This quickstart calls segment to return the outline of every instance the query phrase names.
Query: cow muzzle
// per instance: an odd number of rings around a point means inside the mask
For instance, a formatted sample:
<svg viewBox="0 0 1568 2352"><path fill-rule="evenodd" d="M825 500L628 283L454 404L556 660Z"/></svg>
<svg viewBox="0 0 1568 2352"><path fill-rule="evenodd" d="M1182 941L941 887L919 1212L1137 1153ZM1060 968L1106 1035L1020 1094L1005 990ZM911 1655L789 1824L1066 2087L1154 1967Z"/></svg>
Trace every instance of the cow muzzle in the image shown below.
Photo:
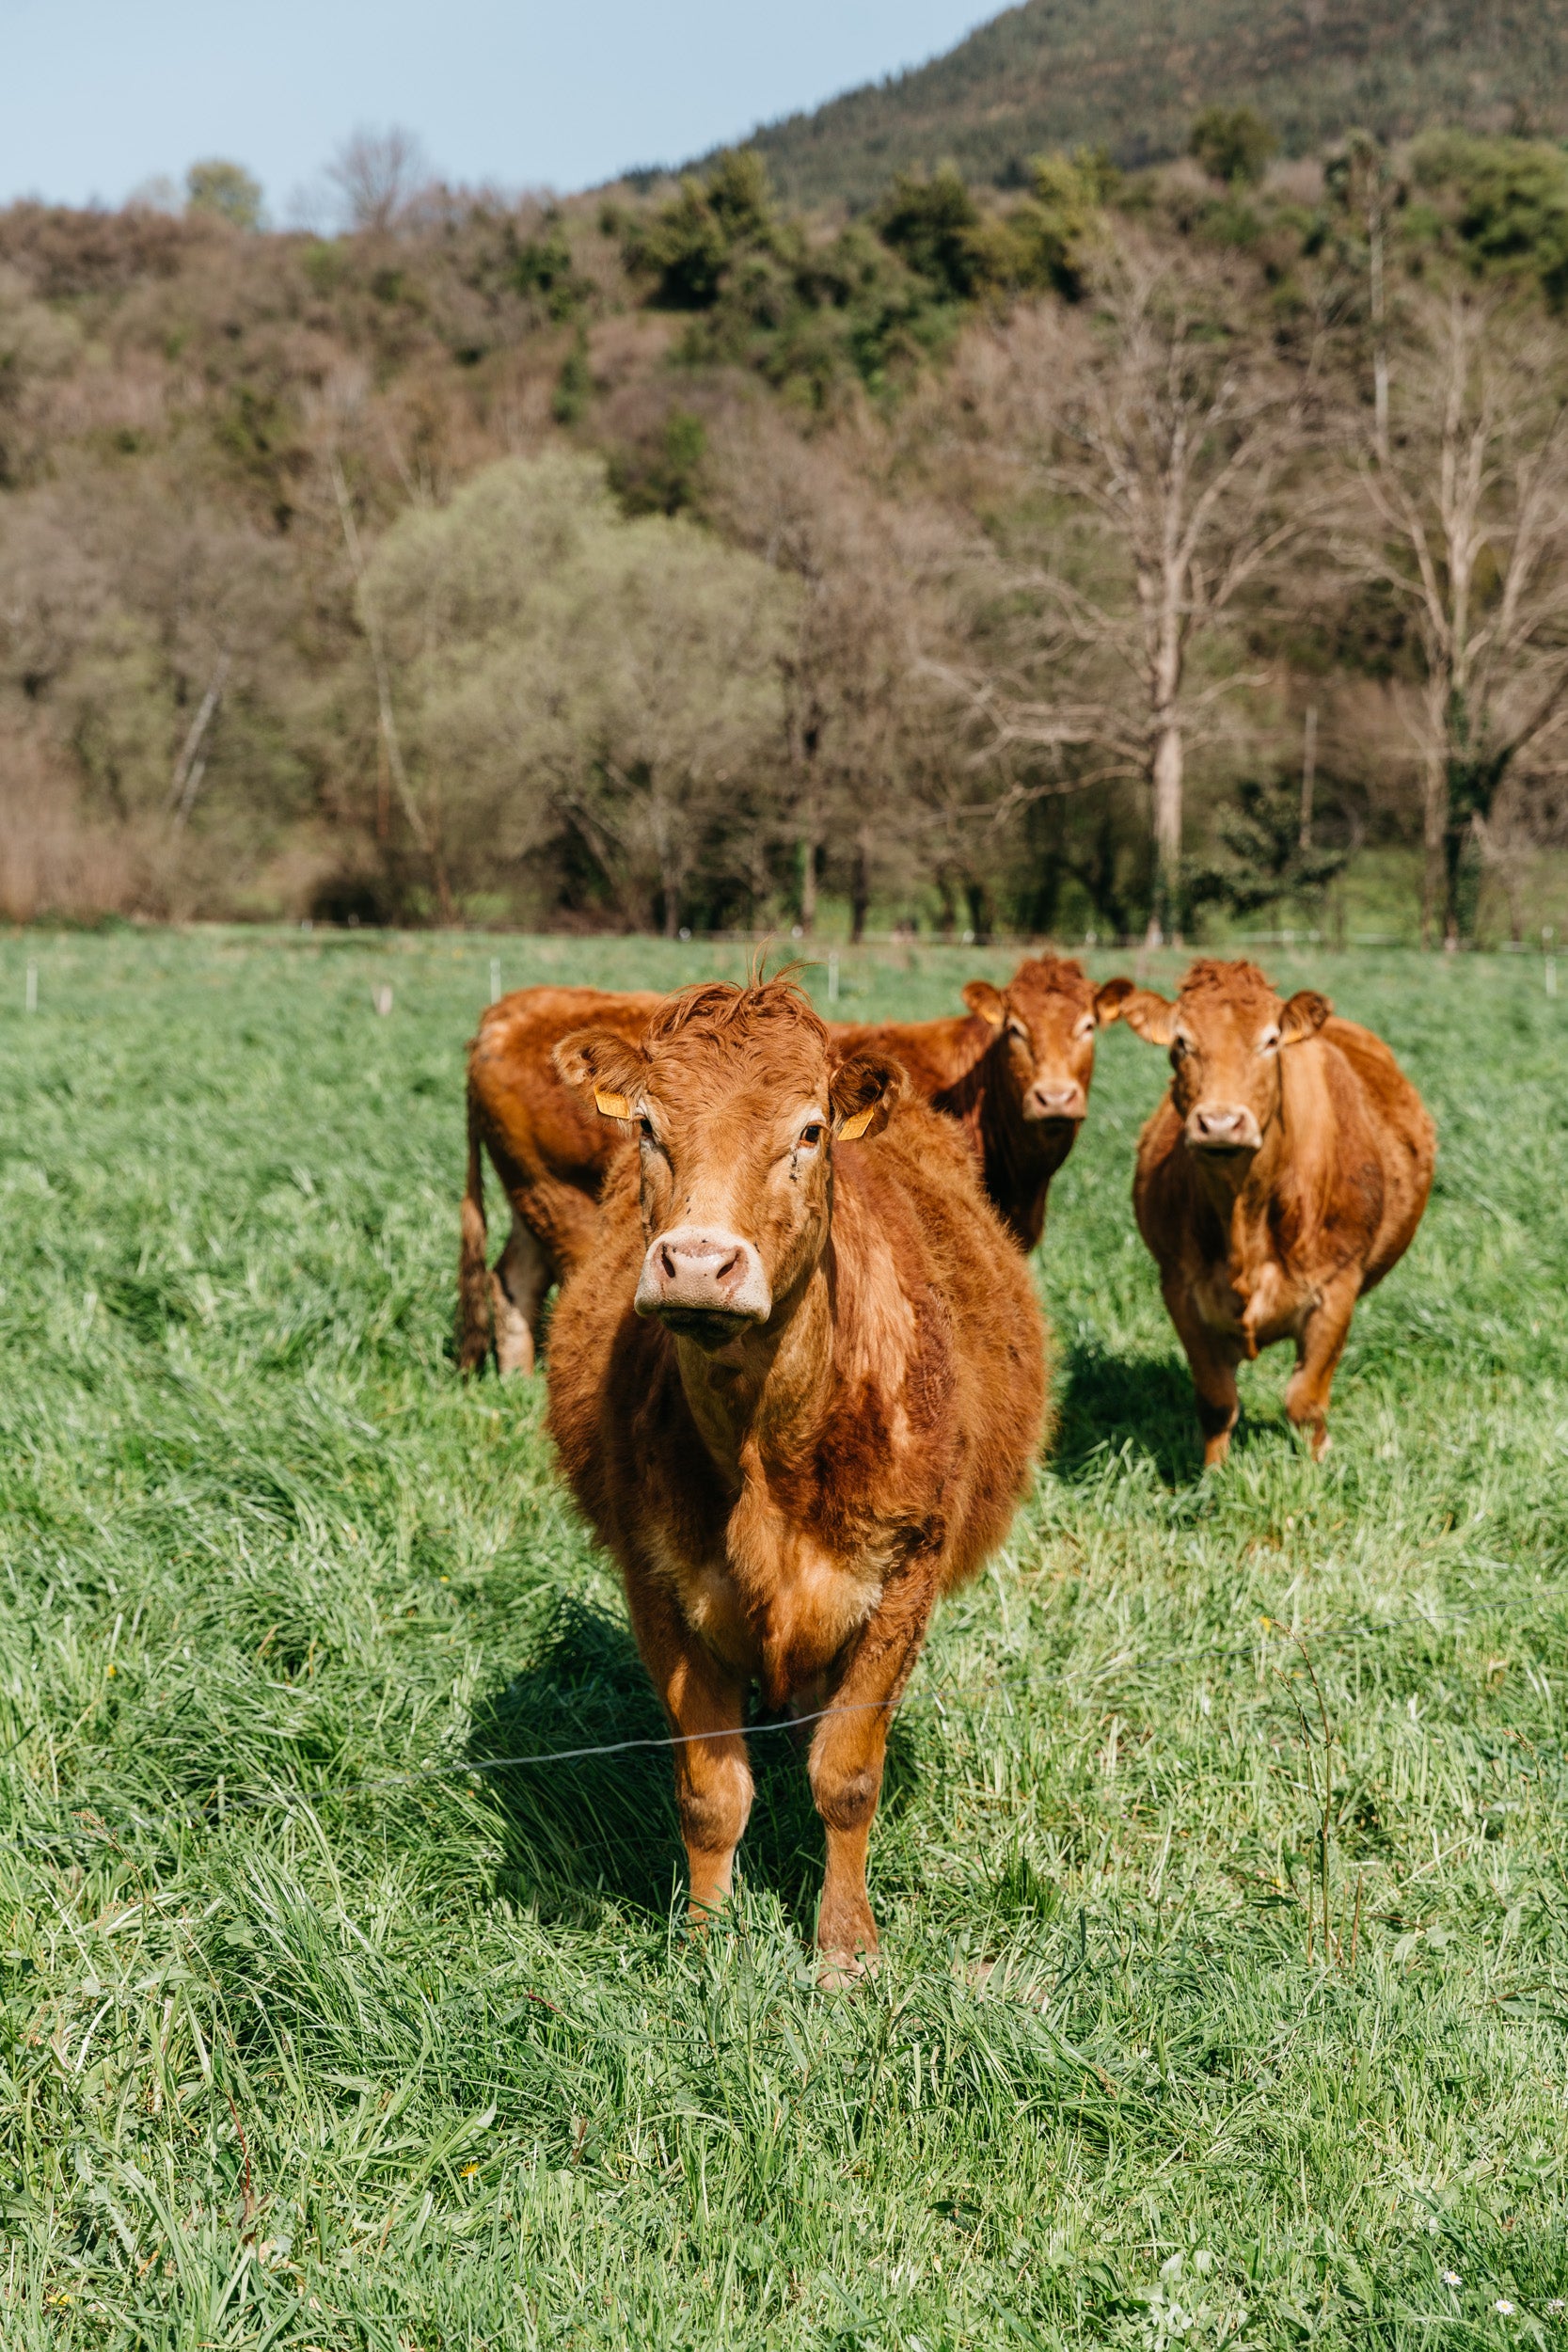
<svg viewBox="0 0 1568 2352"><path fill-rule="evenodd" d="M772 1310L771 1287L758 1252L749 1241L719 1229L682 1225L657 1236L645 1255L633 1304L641 1316L657 1315L667 1327L708 1347L720 1347L747 1326L765 1323Z"/></svg>
<svg viewBox="0 0 1568 2352"><path fill-rule="evenodd" d="M1189 1113L1184 1129L1189 1148L1206 1153L1257 1152L1261 1143L1261 1133L1255 1115L1243 1106L1215 1103L1200 1103Z"/></svg>
<svg viewBox="0 0 1568 2352"><path fill-rule="evenodd" d="M1081 1122L1086 1114L1086 1101L1084 1088L1076 1082L1040 1079L1035 1082L1024 1098L1022 1105L1023 1118L1030 1121L1050 1121Z"/></svg>

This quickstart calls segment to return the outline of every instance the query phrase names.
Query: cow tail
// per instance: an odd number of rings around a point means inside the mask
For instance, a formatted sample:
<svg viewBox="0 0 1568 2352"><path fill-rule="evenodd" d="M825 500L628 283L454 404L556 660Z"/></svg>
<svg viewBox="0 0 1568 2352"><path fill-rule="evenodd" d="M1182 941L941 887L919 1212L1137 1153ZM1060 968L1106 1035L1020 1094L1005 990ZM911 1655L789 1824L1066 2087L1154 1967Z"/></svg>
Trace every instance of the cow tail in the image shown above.
<svg viewBox="0 0 1568 2352"><path fill-rule="evenodd" d="M465 1375L481 1369L492 1346L492 1306L488 1265L483 1149L478 1104L471 1081L467 1088L467 1162L466 1188L461 1208L461 1232L456 1324L456 1350L459 1368Z"/></svg>

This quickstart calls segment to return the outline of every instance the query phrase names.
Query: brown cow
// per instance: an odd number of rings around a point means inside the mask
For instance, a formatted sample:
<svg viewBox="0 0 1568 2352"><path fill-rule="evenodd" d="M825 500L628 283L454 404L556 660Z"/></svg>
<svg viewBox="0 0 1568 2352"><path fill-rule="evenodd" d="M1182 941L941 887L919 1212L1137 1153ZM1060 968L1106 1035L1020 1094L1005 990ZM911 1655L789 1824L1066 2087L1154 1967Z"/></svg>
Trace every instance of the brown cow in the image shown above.
<svg viewBox="0 0 1568 2352"><path fill-rule="evenodd" d="M1049 1184L1071 1150L1086 1112L1098 1023L1116 1018L1117 981L1099 992L1075 960L1047 957L1024 960L1003 991L978 978L962 989L968 1015L916 1024L846 1028L836 1032L845 1050L863 1045L890 1053L903 1065L920 1097L960 1123L982 1169L986 1191L1024 1250L1034 1249L1043 1234Z"/></svg>
<svg viewBox="0 0 1568 2352"><path fill-rule="evenodd" d="M915 1662L936 1598L974 1572L1006 1533L1038 1444L1043 1406L1042 1329L1026 1265L984 1199L971 1157L952 1124L902 1095L903 1073L879 1054L841 1055L808 1001L785 979L755 986L701 983L666 1002L637 1046L606 1028L578 1032L557 1048L557 1068L639 1141L613 1164L595 1247L568 1277L557 1306L549 1360L549 1428L579 1506L622 1569L639 1648L676 1736L675 1783L695 1916L724 1899L753 1794L741 1724L753 1680L769 1708L819 1711L806 1766L828 1847L816 1940L833 1971L878 1947L863 1874L890 1717Z"/></svg>
<svg viewBox="0 0 1568 2352"><path fill-rule="evenodd" d="M621 1136L559 1081L549 1058L560 1039L591 1022L631 1041L640 1038L662 998L655 993L615 993L582 988L533 987L510 993L485 1009L467 1053L467 1184L462 1207L457 1330L458 1360L463 1371L478 1369L494 1343L499 1372L532 1372L545 1295L581 1253L594 1233L606 1168ZM495 1270L488 1270L483 1157L487 1152L512 1204L511 1234Z"/></svg>
<svg viewBox="0 0 1568 2352"><path fill-rule="evenodd" d="M593 1234L593 1211L620 1136L580 1110L549 1067L550 1049L571 1029L593 1020L630 1041L641 1036L658 996L535 987L514 993L487 1009L468 1051L468 1183L462 1211L457 1348L462 1369L478 1369L493 1343L500 1373L533 1369L544 1299ZM1094 1058L1098 993L1076 961L1025 959L1004 991L974 979L962 991L968 1013L923 1023L837 1027L841 1048L890 1052L904 1067L917 1094L960 1123L983 1168L987 1191L1023 1248L1033 1248L1041 1237L1050 1179L1070 1152L1085 1111ZM487 1272L483 1151L487 1151L512 1203L512 1233L495 1271Z"/></svg>
<svg viewBox="0 0 1568 2352"><path fill-rule="evenodd" d="M1138 1227L1160 1269L1163 1295L1191 1363L1208 1467L1225 1460L1238 1412L1236 1363L1286 1338L1295 1341L1297 1362L1285 1392L1286 1411L1319 1457L1325 1447L1329 1391L1357 1298L1380 1281L1408 1248L1428 1201L1435 1158L1433 1121L1387 1047L1368 1029L1335 1016L1325 997L1307 990L1283 1002L1251 962L1201 960L1189 969L1174 1006L1151 992L1121 985L1118 1015L1148 1041L1170 1048L1172 1086L1140 1136L1133 1198Z"/></svg>

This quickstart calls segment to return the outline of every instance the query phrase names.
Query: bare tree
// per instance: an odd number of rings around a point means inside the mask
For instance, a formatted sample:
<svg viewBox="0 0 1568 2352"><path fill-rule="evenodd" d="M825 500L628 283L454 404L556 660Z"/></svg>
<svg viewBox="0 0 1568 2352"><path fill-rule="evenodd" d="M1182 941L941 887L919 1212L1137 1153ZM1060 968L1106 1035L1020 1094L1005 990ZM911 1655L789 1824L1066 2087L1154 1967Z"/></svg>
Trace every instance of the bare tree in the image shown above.
<svg viewBox="0 0 1568 2352"><path fill-rule="evenodd" d="M1230 622L1243 593L1258 586L1308 527L1313 501L1298 476L1311 428L1315 368L1283 363L1242 325L1221 273L1132 257L1111 263L1092 310L1021 312L972 357L972 407L1003 439L1021 498L1048 518L1044 560L1022 561L1016 532L1003 548L1003 619L974 696L997 747L1059 753L1088 747L1099 759L1079 772L1078 786L1132 776L1148 790L1156 863L1152 932L1180 922L1185 776L1189 748L1208 733L1218 707L1248 680L1232 667L1195 677L1195 654Z"/></svg>
<svg viewBox="0 0 1568 2352"><path fill-rule="evenodd" d="M1424 936L1459 937L1461 876L1468 844L1501 866L1503 831L1516 831L1524 802L1502 788L1516 773L1562 773L1568 696L1568 412L1561 390L1561 342L1542 326L1517 320L1501 301L1454 294L1418 309L1397 370L1388 460L1380 464L1374 443L1362 451L1338 543L1343 562L1399 598L1413 622L1424 673L1418 724L1422 780Z"/></svg>
<svg viewBox="0 0 1568 2352"><path fill-rule="evenodd" d="M357 230L385 231L392 228L431 178L429 164L418 135L404 128L394 126L381 132L360 127L344 143L327 169L327 178L339 191L351 226Z"/></svg>
<svg viewBox="0 0 1568 2352"><path fill-rule="evenodd" d="M793 427L764 410L730 417L715 436L709 465L711 501L725 532L800 584L792 625L778 658L785 712L784 787L779 826L798 864L799 921L809 935L817 920L817 857L829 850L844 868L854 938L862 935L875 891L908 886L921 868L933 819L923 787L955 747L951 717L933 697L926 672L947 622L940 583L953 563L957 536L943 518L911 500L897 502L880 494L851 452L830 440L806 441Z"/></svg>

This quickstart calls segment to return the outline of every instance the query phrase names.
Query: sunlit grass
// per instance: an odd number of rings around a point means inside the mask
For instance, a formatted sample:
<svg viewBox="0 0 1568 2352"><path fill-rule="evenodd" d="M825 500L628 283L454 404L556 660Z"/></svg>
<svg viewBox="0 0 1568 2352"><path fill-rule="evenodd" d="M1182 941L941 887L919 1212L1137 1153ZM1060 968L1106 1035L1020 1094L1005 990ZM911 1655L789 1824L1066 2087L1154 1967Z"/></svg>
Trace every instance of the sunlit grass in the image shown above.
<svg viewBox="0 0 1568 2352"><path fill-rule="evenodd" d="M1131 1154L1164 1062L1117 1028L1103 1042L1087 1133L1055 1186L1040 1270L1056 1340L1057 1448L1004 1556L941 1617L896 1730L872 1866L886 1965L851 1997L817 1993L808 1953L821 1845L797 1757L766 1738L736 1915L699 1948L683 1934L668 1759L647 1750L570 1766L399 1777L658 1731L614 1581L588 1546L550 1470L538 1389L457 1382L450 1357L463 1043L490 986L555 976L648 985L742 965L740 948L216 934L0 944L0 1745L3 1755L0 2342L42 2346L869 2346L1465 2344L1562 2332L1549 2301L1568 2292L1568 1842L1560 1711L1568 1665L1568 1408L1560 1320L1568 1276L1568 1009L1522 961L1275 960L1388 1035L1440 1117L1438 1189L1411 1256L1359 1314L1335 1393L1332 1454L1314 1470L1284 1424L1280 1354L1243 1375L1243 1424L1228 1469L1202 1482L1186 1378L1129 1211ZM841 981L855 1012L935 1012L998 957L847 957ZM1323 1755L1311 1663L1330 1724L1327 1950L1320 1862Z"/></svg>

